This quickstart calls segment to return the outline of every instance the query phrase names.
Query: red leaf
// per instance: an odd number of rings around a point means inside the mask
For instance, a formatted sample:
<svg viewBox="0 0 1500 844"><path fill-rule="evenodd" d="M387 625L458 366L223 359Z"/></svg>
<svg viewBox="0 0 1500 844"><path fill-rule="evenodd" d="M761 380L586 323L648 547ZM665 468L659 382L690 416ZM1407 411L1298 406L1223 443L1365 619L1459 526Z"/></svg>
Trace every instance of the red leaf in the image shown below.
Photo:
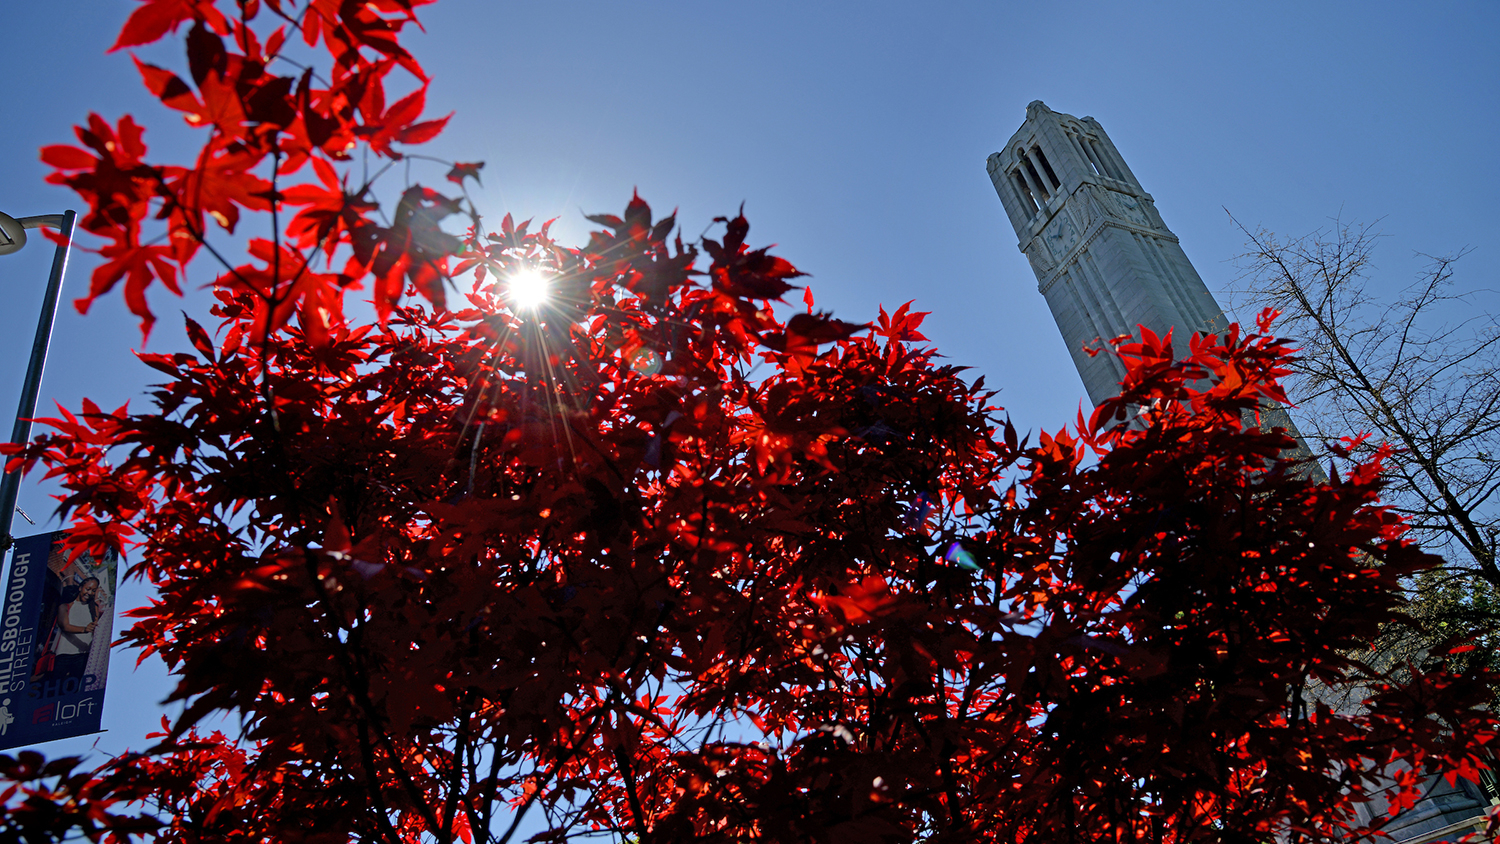
<svg viewBox="0 0 1500 844"><path fill-rule="evenodd" d="M329 518L324 530L323 546L325 550L339 554L348 554L353 548L350 534L343 520L336 500L331 500L329 506Z"/></svg>
<svg viewBox="0 0 1500 844"><path fill-rule="evenodd" d="M465 178L472 178L478 183L482 184L479 173L485 162L464 163L460 162L454 164L446 176L447 180L461 184Z"/></svg>
<svg viewBox="0 0 1500 844"><path fill-rule="evenodd" d="M143 0L142 4L128 18L110 52L124 48L152 43L160 39L169 32L174 32L183 22L193 20L206 20L218 30L227 30L227 23L223 17L214 7L212 0Z"/></svg>
<svg viewBox="0 0 1500 844"><path fill-rule="evenodd" d="M108 260L96 268L92 274L89 295L75 300L75 306L80 313L87 313L93 301L111 290L123 278L125 282L125 301L131 312L139 317L143 340L148 337L155 320L146 301L145 292L152 282L159 279L176 295L182 295L176 281L176 267L171 247L158 245L139 245L124 241L104 246L99 254Z"/></svg>
<svg viewBox="0 0 1500 844"><path fill-rule="evenodd" d="M822 606L836 610L848 624L858 624L871 619L894 605L898 598L890 592L886 579L877 575L869 575L859 583L846 585L839 595L822 596L814 599Z"/></svg>
<svg viewBox="0 0 1500 844"><path fill-rule="evenodd" d="M407 144L418 144L427 142L442 132L452 115L453 114L434 120L418 123L395 133L395 140Z"/></svg>
<svg viewBox="0 0 1500 844"><path fill-rule="evenodd" d="M132 57L148 89L168 107L187 113L189 122L198 125L206 120L201 102L185 82L169 71L140 61L138 58Z"/></svg>

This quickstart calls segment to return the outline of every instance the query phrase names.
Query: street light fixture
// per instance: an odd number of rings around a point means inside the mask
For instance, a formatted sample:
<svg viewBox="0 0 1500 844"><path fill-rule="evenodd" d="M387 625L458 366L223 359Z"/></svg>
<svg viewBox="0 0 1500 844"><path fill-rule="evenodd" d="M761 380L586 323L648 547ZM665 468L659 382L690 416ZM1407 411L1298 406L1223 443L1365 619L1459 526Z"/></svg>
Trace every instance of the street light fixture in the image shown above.
<svg viewBox="0 0 1500 844"><path fill-rule="evenodd" d="M30 438L31 419L35 414L43 372L77 213L70 210L65 213L16 218L0 212L0 256L21 250L27 242L26 230L45 226L59 228L63 241L56 246L43 305L39 318L11 442L24 445ZM19 490L20 472L5 473L0 485L0 554L13 544L11 529Z"/></svg>

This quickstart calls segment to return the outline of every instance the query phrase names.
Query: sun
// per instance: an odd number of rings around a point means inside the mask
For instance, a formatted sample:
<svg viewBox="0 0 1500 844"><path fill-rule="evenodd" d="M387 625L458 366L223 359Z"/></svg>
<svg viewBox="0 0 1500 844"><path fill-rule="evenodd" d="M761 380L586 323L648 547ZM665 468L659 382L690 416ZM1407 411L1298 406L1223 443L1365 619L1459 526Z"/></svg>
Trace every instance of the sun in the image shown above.
<svg viewBox="0 0 1500 844"><path fill-rule="evenodd" d="M534 310L546 302L550 294L548 277L537 269L522 269L511 275L508 282L509 298L516 309Z"/></svg>

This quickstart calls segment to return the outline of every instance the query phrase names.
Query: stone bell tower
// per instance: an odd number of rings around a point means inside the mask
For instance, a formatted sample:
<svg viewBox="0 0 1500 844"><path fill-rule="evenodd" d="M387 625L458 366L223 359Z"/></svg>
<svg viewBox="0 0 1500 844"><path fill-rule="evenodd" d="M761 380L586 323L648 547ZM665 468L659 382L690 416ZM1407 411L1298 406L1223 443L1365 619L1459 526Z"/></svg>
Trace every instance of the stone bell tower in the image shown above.
<svg viewBox="0 0 1500 844"><path fill-rule="evenodd" d="M1181 351L1193 332L1213 333L1224 329L1229 322L1157 211L1151 196L1144 190L1097 121L1054 112L1039 100L1027 106L1027 119L1002 150L988 157L988 172L1017 235L1021 251L1026 254L1093 404L1116 393L1125 369L1114 355L1088 356L1083 347L1126 334L1139 335L1137 325L1144 325L1161 335L1174 328L1174 342Z"/></svg>
<svg viewBox="0 0 1500 844"><path fill-rule="evenodd" d="M1138 324L1163 335L1172 328L1176 350L1181 354L1193 332L1215 333L1227 328L1228 320L1157 211L1151 196L1144 190L1097 121L1054 112L1039 100L1028 104L1026 120L1001 151L988 156L987 170L1017 235L1019 249L1026 254L1093 404L1115 395L1126 371L1115 354L1087 355L1084 348L1125 334L1139 337ZM1425 844L1447 840L1482 827L1491 796L1464 779L1452 786L1436 776L1428 783L1427 796L1386 824L1385 833L1400 844ZM1312 458L1285 409L1267 401L1260 410L1262 425L1282 428L1298 440L1293 456ZM1366 822L1384 815L1383 798L1357 807ZM1315 461L1307 460L1304 470L1320 479L1325 477Z"/></svg>

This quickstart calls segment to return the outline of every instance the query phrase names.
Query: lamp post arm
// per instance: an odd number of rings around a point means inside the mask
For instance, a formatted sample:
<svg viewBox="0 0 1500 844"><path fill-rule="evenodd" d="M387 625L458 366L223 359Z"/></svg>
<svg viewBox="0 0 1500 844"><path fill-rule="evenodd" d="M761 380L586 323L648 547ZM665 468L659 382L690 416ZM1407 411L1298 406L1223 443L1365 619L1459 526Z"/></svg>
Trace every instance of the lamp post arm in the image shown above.
<svg viewBox="0 0 1500 844"><path fill-rule="evenodd" d="M61 229L67 226L63 233L65 237L71 237L71 223L68 218L75 213L70 211L65 214L38 215L17 219L24 229L34 229L46 226Z"/></svg>
<svg viewBox="0 0 1500 844"><path fill-rule="evenodd" d="M24 445L30 439L31 419L35 415L42 377L77 214L71 210L64 213L23 218L17 221L25 228L37 228L41 226L54 226L60 229L64 241L56 247L43 304L36 331L11 442ZM9 548L13 542L11 530L20 484L20 472L5 473L0 483L0 552Z"/></svg>

